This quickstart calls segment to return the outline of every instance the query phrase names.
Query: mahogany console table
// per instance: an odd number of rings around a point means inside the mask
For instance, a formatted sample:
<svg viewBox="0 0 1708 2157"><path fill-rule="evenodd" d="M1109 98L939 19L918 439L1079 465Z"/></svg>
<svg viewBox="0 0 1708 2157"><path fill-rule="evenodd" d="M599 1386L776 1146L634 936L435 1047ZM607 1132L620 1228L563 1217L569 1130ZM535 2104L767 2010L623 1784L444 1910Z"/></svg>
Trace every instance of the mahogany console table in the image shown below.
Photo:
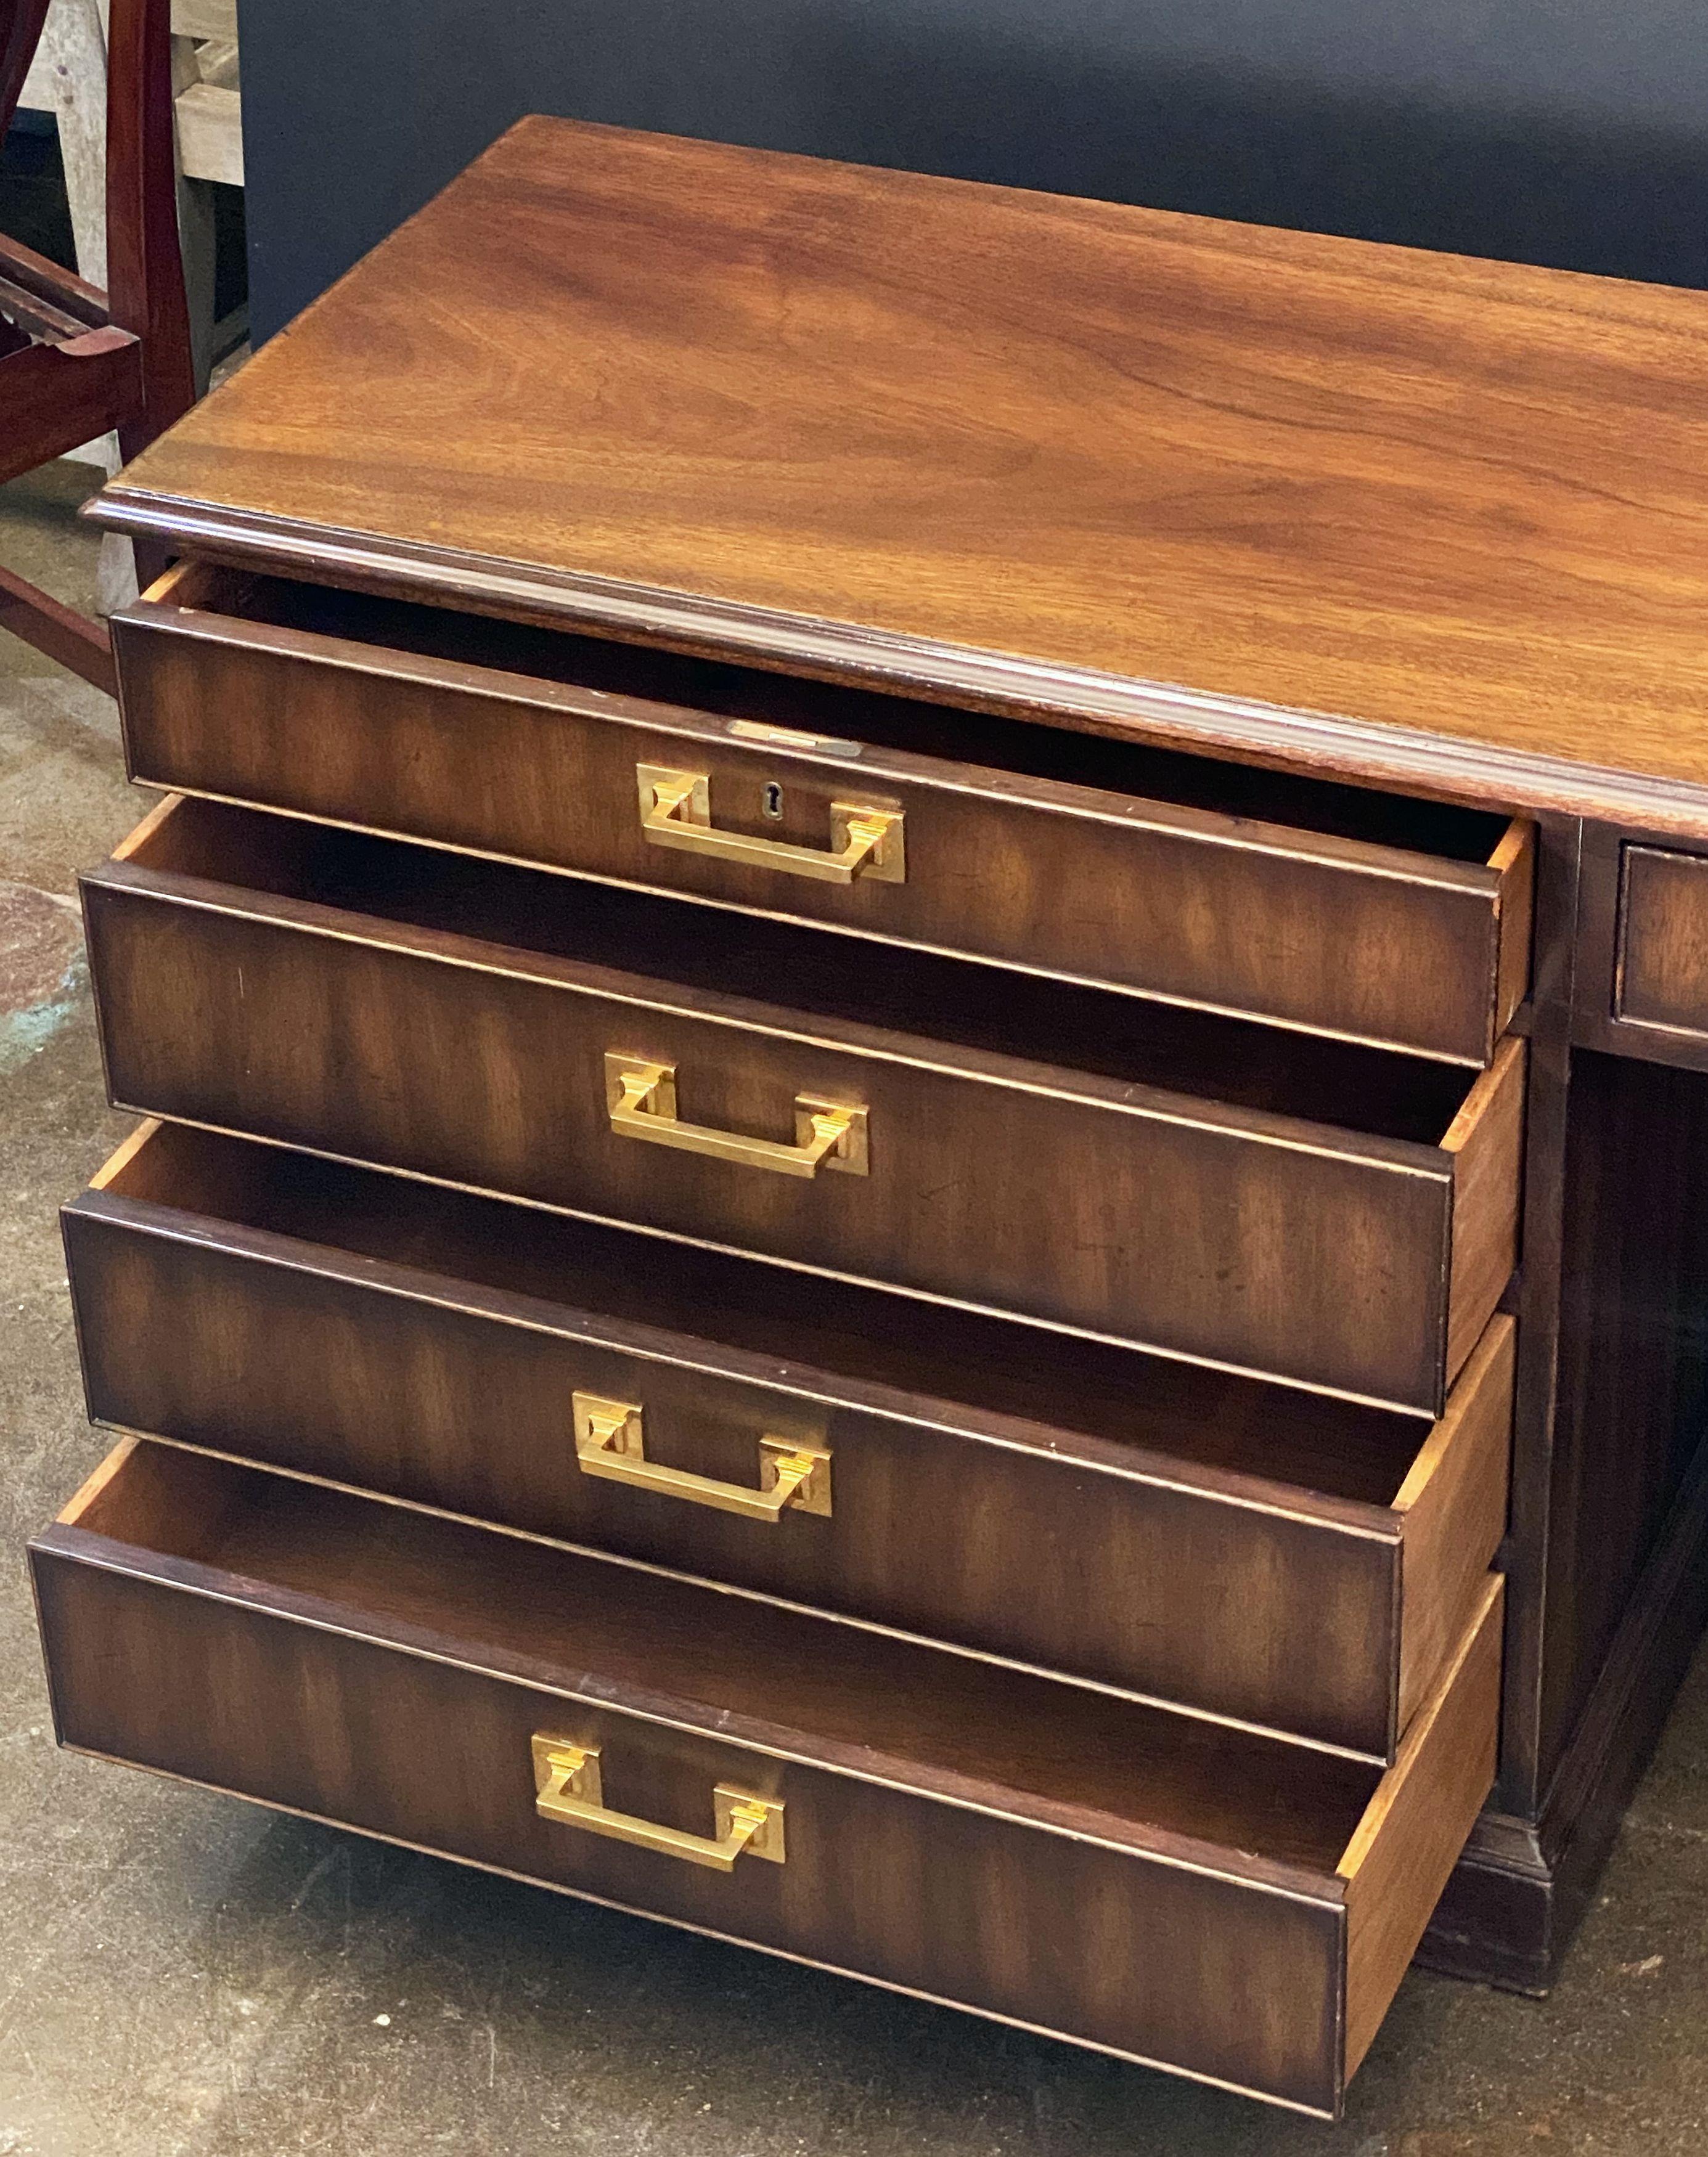
<svg viewBox="0 0 1708 2157"><path fill-rule="evenodd" d="M115 628L130 769L169 797L85 890L111 1094L147 1120L65 1219L91 1412L120 1449L34 1550L59 1731L66 1743L1329 2114L1411 1956L1526 1990L1546 1986L1700 1627L1708 1588L1708 297L536 119L520 125L105 492L95 514L180 558Z"/></svg>

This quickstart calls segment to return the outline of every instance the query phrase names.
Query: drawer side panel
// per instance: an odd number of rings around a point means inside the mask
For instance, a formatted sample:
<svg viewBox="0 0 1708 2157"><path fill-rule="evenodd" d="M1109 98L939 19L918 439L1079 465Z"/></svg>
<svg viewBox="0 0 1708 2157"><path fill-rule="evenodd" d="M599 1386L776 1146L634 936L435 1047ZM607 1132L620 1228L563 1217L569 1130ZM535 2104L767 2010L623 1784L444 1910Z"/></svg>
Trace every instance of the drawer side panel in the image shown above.
<svg viewBox="0 0 1708 2157"><path fill-rule="evenodd" d="M1361 2062L1383 2019L1494 1781L1500 1705L1504 1583L1497 1576L1488 1583L1483 1602L1431 1701L1416 1717L1396 1765L1385 1778L1343 1862L1349 1921L1346 2061L1349 2078Z"/></svg>

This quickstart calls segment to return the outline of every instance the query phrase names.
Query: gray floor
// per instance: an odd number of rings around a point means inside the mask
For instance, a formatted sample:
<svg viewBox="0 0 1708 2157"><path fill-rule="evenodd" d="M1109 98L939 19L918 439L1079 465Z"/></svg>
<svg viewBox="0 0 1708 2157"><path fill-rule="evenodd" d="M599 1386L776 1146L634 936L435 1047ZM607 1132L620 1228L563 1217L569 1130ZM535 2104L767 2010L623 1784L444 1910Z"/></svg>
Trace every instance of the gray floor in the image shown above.
<svg viewBox="0 0 1708 2157"><path fill-rule="evenodd" d="M70 897L76 867L97 859L145 806L123 784L112 708L0 635L0 2157L261 2157L305 2149L325 2157L523 2157L539 2150L658 2157L1104 2157L1153 2151L1175 2157L1487 2157L1708 2152L1708 1659L1700 1660L1556 1993L1540 2005L1416 1974L1408 1979L1336 2131L1112 2062L130 1773L54 1752L20 1552L105 1449L84 1422L54 1207L76 1191L125 1128L105 1104ZM0 559L87 603L95 543L72 517L88 471L65 466L0 491Z"/></svg>

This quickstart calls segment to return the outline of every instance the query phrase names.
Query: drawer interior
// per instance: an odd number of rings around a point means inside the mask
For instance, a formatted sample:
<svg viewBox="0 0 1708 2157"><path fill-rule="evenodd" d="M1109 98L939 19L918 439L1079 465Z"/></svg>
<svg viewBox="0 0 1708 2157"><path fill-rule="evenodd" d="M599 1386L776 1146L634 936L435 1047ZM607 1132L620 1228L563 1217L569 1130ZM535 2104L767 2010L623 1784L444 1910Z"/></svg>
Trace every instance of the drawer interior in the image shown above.
<svg viewBox="0 0 1708 2157"><path fill-rule="evenodd" d="M797 1385L818 1374L895 1387L917 1413L920 1397L1036 1423L1041 1437L1062 1429L1179 1463L1375 1506L1394 1506L1433 1427L1427 1417L1366 1406L1086 1340L1066 1346L1023 1325L801 1274L238 1139L165 1123L117 1155L98 1181L106 1198L178 1213L188 1232L217 1238L233 1231L270 1239L266 1255L290 1261L293 1254L271 1239L291 1239L299 1263L343 1254L433 1274L454 1298L460 1284L540 1300L564 1321L581 1310L785 1361Z"/></svg>
<svg viewBox="0 0 1708 2157"><path fill-rule="evenodd" d="M780 1012L839 1019L1188 1096L1422 1145L1439 1145L1485 1074L1390 1051L1026 976L993 976L954 959L828 935L815 929L687 907L683 902L204 801L180 799L128 842L121 857L134 867L201 879L646 978L658 983L751 997Z"/></svg>
<svg viewBox="0 0 1708 2157"><path fill-rule="evenodd" d="M146 1572L166 1559L238 1578L245 1598L384 1638L431 1636L425 1645L565 1692L641 1694L668 1718L675 1707L739 1743L744 1722L803 1733L802 1748L833 1759L849 1748L893 1763L897 1779L929 1788L999 1784L1024 1808L1028 1799L1100 1815L1111 1839L1151 1841L1158 1831L1333 1877L1383 1779L1374 1766L1007 1670L998 1671L899 1639L875 1652L869 1635L803 1613L756 1624L751 1604L673 1580L169 1448L137 1444L89 1485L61 1522L139 1553Z"/></svg>
<svg viewBox="0 0 1708 2157"><path fill-rule="evenodd" d="M174 605L412 656L422 656L922 754L950 761L1242 817L1468 863L1488 863L1508 828L1505 816L1287 775L1179 752L890 696L609 640L486 620L476 615L195 563L177 574L166 595Z"/></svg>

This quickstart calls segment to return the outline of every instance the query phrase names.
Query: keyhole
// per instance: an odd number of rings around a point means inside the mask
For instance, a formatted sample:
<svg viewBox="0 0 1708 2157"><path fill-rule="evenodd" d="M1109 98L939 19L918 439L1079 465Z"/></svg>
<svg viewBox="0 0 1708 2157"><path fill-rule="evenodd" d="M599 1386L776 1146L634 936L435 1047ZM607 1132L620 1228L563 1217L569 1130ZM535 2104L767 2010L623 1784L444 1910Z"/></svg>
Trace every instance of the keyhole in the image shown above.
<svg viewBox="0 0 1708 2157"><path fill-rule="evenodd" d="M764 786L762 795L762 813L768 820L781 820L782 816L782 790L779 783L768 781Z"/></svg>

